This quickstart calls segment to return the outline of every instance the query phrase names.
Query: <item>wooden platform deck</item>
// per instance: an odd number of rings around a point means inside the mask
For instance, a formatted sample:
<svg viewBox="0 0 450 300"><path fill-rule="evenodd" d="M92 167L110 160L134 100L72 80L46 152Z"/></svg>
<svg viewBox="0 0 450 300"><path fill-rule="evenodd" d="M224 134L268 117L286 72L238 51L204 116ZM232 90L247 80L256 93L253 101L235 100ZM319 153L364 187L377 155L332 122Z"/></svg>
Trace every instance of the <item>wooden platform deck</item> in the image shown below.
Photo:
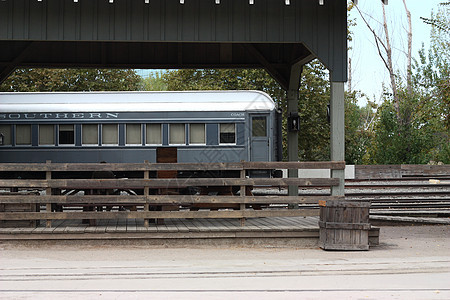
<svg viewBox="0 0 450 300"><path fill-rule="evenodd" d="M244 227L239 219L166 219L163 225L152 223L146 229L143 220L128 219L118 220L98 220L96 227L84 224L79 220L55 220L53 228L46 228L43 221L37 228L23 227L10 227L0 228L0 241L54 241L58 240L81 241L116 241L129 242L144 241L148 244L161 245L196 245L200 244L223 245L253 245L278 246L317 247L319 235L318 217L275 217L271 218L250 218L245 220ZM370 231L371 244L377 244L379 231L376 227Z"/></svg>

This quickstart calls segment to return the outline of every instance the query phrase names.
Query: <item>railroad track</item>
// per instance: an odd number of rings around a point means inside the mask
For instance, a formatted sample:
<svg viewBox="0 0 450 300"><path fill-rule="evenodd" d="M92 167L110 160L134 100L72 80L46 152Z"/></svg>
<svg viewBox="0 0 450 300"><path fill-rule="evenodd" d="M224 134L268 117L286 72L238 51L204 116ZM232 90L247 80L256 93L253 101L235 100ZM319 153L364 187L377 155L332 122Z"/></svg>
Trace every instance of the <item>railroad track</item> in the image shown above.
<svg viewBox="0 0 450 300"><path fill-rule="evenodd" d="M406 222L412 222L440 224L450 224L450 178L447 176L441 176L438 180L434 177L416 177L388 179L362 180L363 179L345 181L346 197L349 200L366 200L372 203L370 211L371 219L379 221ZM322 189L311 187L299 191L299 195L304 196L309 195L322 196L329 196L331 192L327 189ZM254 194L268 194L272 195L286 194L287 190L273 190L255 189ZM306 207L311 208L311 205L304 205L299 208Z"/></svg>

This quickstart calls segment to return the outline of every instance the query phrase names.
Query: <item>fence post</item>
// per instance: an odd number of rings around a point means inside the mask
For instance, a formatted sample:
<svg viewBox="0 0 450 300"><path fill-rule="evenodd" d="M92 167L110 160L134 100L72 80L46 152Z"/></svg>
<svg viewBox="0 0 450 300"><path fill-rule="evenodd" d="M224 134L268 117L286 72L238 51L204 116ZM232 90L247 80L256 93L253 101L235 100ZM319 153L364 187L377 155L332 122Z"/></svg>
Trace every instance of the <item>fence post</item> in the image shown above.
<svg viewBox="0 0 450 300"><path fill-rule="evenodd" d="M48 186L49 184L49 182L48 181L52 179L52 173L51 171L47 169L46 172L46 179L47 183L46 192L46 196L48 196L52 195L52 188ZM46 211L47 213L52 212L52 206L51 202L47 202L49 203L46 203ZM47 219L46 222L46 227L48 228L52 227L52 221L51 219ZM47 160L46 163L48 167L51 164L51 160Z"/></svg>
<svg viewBox="0 0 450 300"><path fill-rule="evenodd" d="M148 200L149 192L149 187L146 185L144 188L144 195ZM146 202L144 205L144 212L150 211L149 210L149 204L146 200ZM149 173L148 168L145 172L144 170L144 179L149 179ZM144 219L144 227L147 228L149 227L149 219ZM145 160L144 163L147 164L148 164L148 160Z"/></svg>
<svg viewBox="0 0 450 300"><path fill-rule="evenodd" d="M244 199L241 197L245 197L246 195L246 187L245 185L241 185L240 188L240 195L241 199ZM244 167L240 172L240 177L241 179L245 179L246 173L246 171ZM240 210L243 211L246 209L245 203L241 202L240 205ZM241 226L244 226L245 224L245 217L241 218Z"/></svg>

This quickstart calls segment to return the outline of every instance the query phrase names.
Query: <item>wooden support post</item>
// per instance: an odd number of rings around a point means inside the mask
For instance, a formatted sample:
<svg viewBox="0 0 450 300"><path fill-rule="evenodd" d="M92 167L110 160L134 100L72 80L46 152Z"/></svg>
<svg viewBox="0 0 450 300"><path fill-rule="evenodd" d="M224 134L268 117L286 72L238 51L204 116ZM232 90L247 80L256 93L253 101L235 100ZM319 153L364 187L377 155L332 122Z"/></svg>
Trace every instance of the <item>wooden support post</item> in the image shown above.
<svg viewBox="0 0 450 300"><path fill-rule="evenodd" d="M149 194L149 188L150 187L146 186L144 188L144 196L148 196ZM149 204L147 201L144 205L144 210L145 212L149 211ZM144 219L144 227L147 228L149 227L149 219ZM144 172L144 179L149 179L149 171L147 170L145 171ZM148 162L146 159L145 163L147 164Z"/></svg>
<svg viewBox="0 0 450 300"><path fill-rule="evenodd" d="M298 63L291 67L291 70L289 83L289 87L287 91L287 110L288 116L291 114L298 114L299 89L300 85L300 81L302 70L302 64ZM293 161L297 162L299 160L298 153L298 131L292 131L288 129L287 135L288 143L288 161ZM290 185L288 188L288 196L298 196L298 186ZM288 178L298 178L298 169L289 169L288 172ZM288 208L298 208L298 205L290 204Z"/></svg>
<svg viewBox="0 0 450 300"><path fill-rule="evenodd" d="M345 125L344 118L345 114L344 99L344 82L331 82L330 119L331 117L331 161L345 161ZM340 182L339 186L333 186L331 189L331 196L343 196L345 193L344 187L345 175L345 170L331 170L331 178L338 178Z"/></svg>
<svg viewBox="0 0 450 300"><path fill-rule="evenodd" d="M46 171L46 181L51 180L52 176L51 171ZM51 203L47 203L46 206L46 212L52 212L52 205ZM51 187L47 187L46 190L46 195L48 196L52 194L52 189ZM48 220L50 219L46 220L46 227L49 228L52 226L52 220ZM51 164L51 161L48 160L47 162L46 160L46 164Z"/></svg>
<svg viewBox="0 0 450 300"><path fill-rule="evenodd" d="M240 188L240 197L243 199L246 195L246 187L245 185L241 185ZM240 178L243 179L245 178L246 174L246 170L244 169L240 171ZM245 203L240 203L240 209L241 211L245 210L246 206ZM241 226L244 226L245 224L245 218L241 218Z"/></svg>

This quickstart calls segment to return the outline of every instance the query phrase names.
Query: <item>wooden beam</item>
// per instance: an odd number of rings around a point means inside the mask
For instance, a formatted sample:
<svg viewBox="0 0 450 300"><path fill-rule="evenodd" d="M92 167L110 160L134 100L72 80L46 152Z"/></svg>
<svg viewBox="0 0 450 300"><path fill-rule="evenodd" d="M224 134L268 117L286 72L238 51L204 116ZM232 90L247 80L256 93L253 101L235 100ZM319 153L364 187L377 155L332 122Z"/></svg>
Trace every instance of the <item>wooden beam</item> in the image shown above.
<svg viewBox="0 0 450 300"><path fill-rule="evenodd" d="M155 188L179 188L193 186L239 186L243 185L250 186L288 186L288 185L324 187L335 186L339 184L339 180L335 178L241 178L184 178L162 179L122 179L62 179L40 180L0 179L0 187L33 188L47 188L70 189L143 189L144 187Z"/></svg>
<svg viewBox="0 0 450 300"><path fill-rule="evenodd" d="M243 168L242 163L108 163L104 164L98 163L53 163L49 164L35 163L2 163L0 166L0 171L36 172L51 171L70 171L74 172L83 171L159 171L163 170L194 171L233 170L239 171Z"/></svg>
<svg viewBox="0 0 450 300"><path fill-rule="evenodd" d="M75 195L71 196L63 195L5 195L0 197L0 204L8 204L12 203L23 204L44 204L48 203L61 204L72 206L91 204L92 205L121 205L134 204L139 205L152 204L180 204L180 205L201 203L222 204L234 204L238 203L249 204L286 204L290 203L313 204L317 204L321 201L336 200L343 200L345 197L327 196L320 195L318 196L287 196L283 195L279 196L229 196L183 195L143 195L131 196L109 195Z"/></svg>
<svg viewBox="0 0 450 300"><path fill-rule="evenodd" d="M0 84L13 73L17 66L20 65L23 60L27 57L29 53L31 53L34 49L35 42L29 42L17 55L12 61L7 63L4 67L0 69Z"/></svg>
<svg viewBox="0 0 450 300"><path fill-rule="evenodd" d="M288 78L278 71L265 57L254 45L247 43L242 46L254 57L255 57L266 70L281 86L284 90L288 90Z"/></svg>
<svg viewBox="0 0 450 300"><path fill-rule="evenodd" d="M316 58L318 57L316 55L311 53L311 54L308 55L304 57L296 59L296 60L291 63L291 65L300 64L300 65L304 65L310 62Z"/></svg>
<svg viewBox="0 0 450 300"><path fill-rule="evenodd" d="M229 163L108 163L104 164L96 163L53 163L49 164L35 163L4 163L0 164L0 172L34 172L57 171L68 171L72 172L87 171L168 171L176 170L179 171L213 171L217 170L236 171L240 171L244 169L341 169L345 169L345 161L317 162L301 162L295 161L293 162L251 162Z"/></svg>
<svg viewBox="0 0 450 300"><path fill-rule="evenodd" d="M110 219L152 219L183 218L245 218L268 217L285 217L308 216L317 216L319 213L319 209L299 209L295 210L281 209L271 209L269 210L243 210L203 211L128 211L106 212L19 212L0 213L0 220L38 220L42 219L53 220L58 220L71 219L75 220L86 219L95 219L99 220Z"/></svg>
<svg viewBox="0 0 450 300"><path fill-rule="evenodd" d="M386 5L388 5L388 0L381 0L382 3ZM359 0L351 0L357 5L358 5Z"/></svg>

